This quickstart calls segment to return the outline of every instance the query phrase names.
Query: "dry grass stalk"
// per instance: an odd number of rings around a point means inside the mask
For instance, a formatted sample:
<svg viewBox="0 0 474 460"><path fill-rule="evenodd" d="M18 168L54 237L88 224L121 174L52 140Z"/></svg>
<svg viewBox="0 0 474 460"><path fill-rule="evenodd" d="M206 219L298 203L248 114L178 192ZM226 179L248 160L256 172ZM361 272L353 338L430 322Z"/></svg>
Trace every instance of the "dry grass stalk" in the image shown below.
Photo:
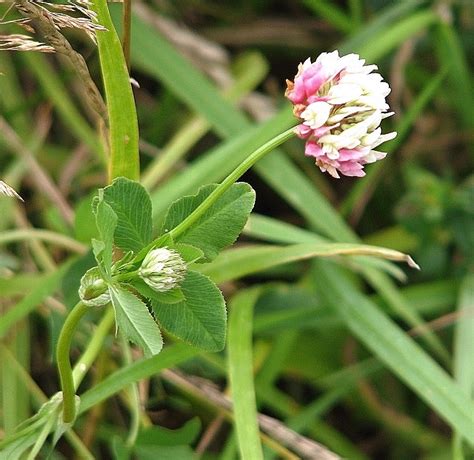
<svg viewBox="0 0 474 460"><path fill-rule="evenodd" d="M1 180L0 181L0 194L2 194L8 196L17 198L22 201L24 201L23 200L19 194L10 186Z"/></svg>
<svg viewBox="0 0 474 460"><path fill-rule="evenodd" d="M260 430L268 435L273 439L292 450L304 459L311 460L339 460L342 458L321 444L311 439L307 438L292 430L278 420L260 413L257 416ZM233 408L232 403L228 397L220 392L214 385L205 379L184 374L181 371L168 369L161 372L161 376L168 381L188 391L202 399L210 402L223 410L232 412Z"/></svg>
<svg viewBox="0 0 474 460"><path fill-rule="evenodd" d="M20 34L11 34L9 35L0 35L0 50L17 51L28 51L51 52L55 52L54 48L43 43L35 41L30 37L26 35Z"/></svg>
<svg viewBox="0 0 474 460"><path fill-rule="evenodd" d="M101 121L107 120L107 112L105 103L97 87L91 77L86 63L82 55L75 51L67 40L59 30L66 27L79 28L86 31L89 35L94 34L98 30L103 30L103 27L93 23L93 20L89 18L74 18L66 14L53 12L45 7L46 2L33 2L26 0L18 0L14 3L19 12L27 18L27 25L33 27L36 31L40 33L45 43L51 47L58 53L66 57L69 62L77 72L78 79L81 83L84 97L84 103L93 109ZM83 0L79 11L85 10L85 4ZM63 5L63 7L70 8L72 4L70 5ZM75 8L77 10L77 2Z"/></svg>

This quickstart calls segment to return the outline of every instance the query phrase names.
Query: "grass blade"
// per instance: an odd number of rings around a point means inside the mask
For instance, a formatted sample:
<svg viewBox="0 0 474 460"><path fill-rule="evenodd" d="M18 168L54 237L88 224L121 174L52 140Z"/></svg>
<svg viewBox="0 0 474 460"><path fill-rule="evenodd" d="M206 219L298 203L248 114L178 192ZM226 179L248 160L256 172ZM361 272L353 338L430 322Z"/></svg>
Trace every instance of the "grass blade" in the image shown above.
<svg viewBox="0 0 474 460"><path fill-rule="evenodd" d="M44 299L52 294L59 286L62 277L68 269L70 262L63 265L55 272L44 275L42 283L15 305L10 308L0 319L0 338L3 338L10 328L16 323L33 311Z"/></svg>
<svg viewBox="0 0 474 460"><path fill-rule="evenodd" d="M259 430L257 418L257 410L253 377L252 338L253 308L259 294L259 288L242 291L232 299L230 306L228 341L228 356L229 372L234 410L234 421L241 458L245 460L263 460L263 454L259 436Z"/></svg>
<svg viewBox="0 0 474 460"><path fill-rule="evenodd" d="M439 18L435 11L428 9L413 14L382 31L377 36L377 40L371 40L361 45L358 49L358 53L369 62L373 62L375 60L388 53L398 45L402 43L415 34L437 22Z"/></svg>
<svg viewBox="0 0 474 460"><path fill-rule="evenodd" d="M442 65L446 65L449 69L449 85L455 100L452 106L458 110L465 128L474 128L474 87L471 72L459 37L452 25L440 22L437 28L437 40L438 44L437 49L439 61Z"/></svg>
<svg viewBox="0 0 474 460"><path fill-rule="evenodd" d="M331 24L338 29L343 32L351 32L354 27L352 20L338 7L330 1L320 0L304 0L303 3L311 10L317 15L319 15L326 21Z"/></svg>
<svg viewBox="0 0 474 460"><path fill-rule="evenodd" d="M136 381L148 378L159 373L161 370L175 366L180 363L192 358L201 352L185 344L178 344L166 348L158 355L134 363L128 366L124 367L112 374L81 396L81 404L79 409L79 413L83 413L95 405L117 393Z"/></svg>
<svg viewBox="0 0 474 460"><path fill-rule="evenodd" d="M341 44L338 48L343 55L352 52L358 52L368 43L372 43L380 38L378 37L390 26L406 16L425 2L425 0L407 0L409 1L397 2L380 12L371 23L364 25L357 34L352 37L347 41ZM374 59L382 56L375 55Z"/></svg>
<svg viewBox="0 0 474 460"><path fill-rule="evenodd" d="M454 366L453 373L463 392L471 399L474 392L474 368L472 361L474 354L474 344L472 334L474 330L474 274L469 274L464 280L460 288L458 308L459 317L456 327L454 341ZM462 448L462 439L459 433L455 433L453 441L453 459L463 459Z"/></svg>
<svg viewBox="0 0 474 460"><path fill-rule="evenodd" d="M341 270L332 264L317 262L317 268L318 285L322 293L344 320L347 326L360 341L417 393L419 397L423 400L448 422L453 429L461 433L470 443L474 444L474 433L472 429L474 421L474 405L453 380L410 338L369 300L362 295L348 280Z"/></svg>

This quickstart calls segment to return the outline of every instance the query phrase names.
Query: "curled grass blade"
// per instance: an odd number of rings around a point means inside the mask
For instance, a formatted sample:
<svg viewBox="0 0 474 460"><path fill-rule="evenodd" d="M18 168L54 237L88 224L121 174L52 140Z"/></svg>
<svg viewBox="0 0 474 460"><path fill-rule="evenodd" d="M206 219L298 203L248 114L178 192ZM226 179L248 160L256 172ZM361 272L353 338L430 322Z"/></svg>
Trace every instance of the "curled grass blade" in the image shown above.
<svg viewBox="0 0 474 460"><path fill-rule="evenodd" d="M317 257L331 257L343 255L367 255L407 262L409 264L413 264L412 258L397 251L363 245L339 243L303 243L285 247L273 246L261 246L232 249L225 251L218 256L213 263L205 265L201 268L202 272L210 277L217 283L232 280L286 263Z"/></svg>

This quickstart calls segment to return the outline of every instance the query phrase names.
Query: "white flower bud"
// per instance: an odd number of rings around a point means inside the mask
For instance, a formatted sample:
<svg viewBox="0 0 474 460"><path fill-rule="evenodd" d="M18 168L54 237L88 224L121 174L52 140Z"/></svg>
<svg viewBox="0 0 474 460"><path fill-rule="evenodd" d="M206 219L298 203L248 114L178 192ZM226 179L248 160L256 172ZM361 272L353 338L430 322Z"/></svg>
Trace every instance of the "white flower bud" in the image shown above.
<svg viewBox="0 0 474 460"><path fill-rule="evenodd" d="M110 296L107 285L100 275L98 267L93 267L86 272L81 279L81 283L79 289L79 297L84 304L91 307L96 307L105 305L110 302Z"/></svg>
<svg viewBox="0 0 474 460"><path fill-rule="evenodd" d="M153 289L160 292L164 292L176 288L186 275L187 267L185 262L177 251L163 247L154 249L149 252L144 259L141 266L138 271L139 276Z"/></svg>

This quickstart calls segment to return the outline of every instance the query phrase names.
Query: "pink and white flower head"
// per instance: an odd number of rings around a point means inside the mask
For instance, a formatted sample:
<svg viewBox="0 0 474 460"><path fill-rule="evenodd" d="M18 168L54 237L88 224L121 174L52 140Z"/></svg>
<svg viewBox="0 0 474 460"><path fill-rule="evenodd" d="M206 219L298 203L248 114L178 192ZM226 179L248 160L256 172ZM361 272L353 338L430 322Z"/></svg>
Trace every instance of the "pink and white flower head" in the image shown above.
<svg viewBox="0 0 474 460"><path fill-rule="evenodd" d="M305 154L314 158L321 171L326 172L339 179L339 174L361 177L365 175L364 165L385 157L386 153L374 150L378 145L395 137L397 132L382 134L380 127L381 120L392 115L385 99L390 92L390 88L379 73L371 73L378 68L374 65L364 65L365 61L355 53L340 57L338 51L323 53L313 62L308 58L304 63L300 63L294 82L287 80L286 96L294 105L293 113L303 122L296 129L297 134L301 139L306 139Z"/></svg>

